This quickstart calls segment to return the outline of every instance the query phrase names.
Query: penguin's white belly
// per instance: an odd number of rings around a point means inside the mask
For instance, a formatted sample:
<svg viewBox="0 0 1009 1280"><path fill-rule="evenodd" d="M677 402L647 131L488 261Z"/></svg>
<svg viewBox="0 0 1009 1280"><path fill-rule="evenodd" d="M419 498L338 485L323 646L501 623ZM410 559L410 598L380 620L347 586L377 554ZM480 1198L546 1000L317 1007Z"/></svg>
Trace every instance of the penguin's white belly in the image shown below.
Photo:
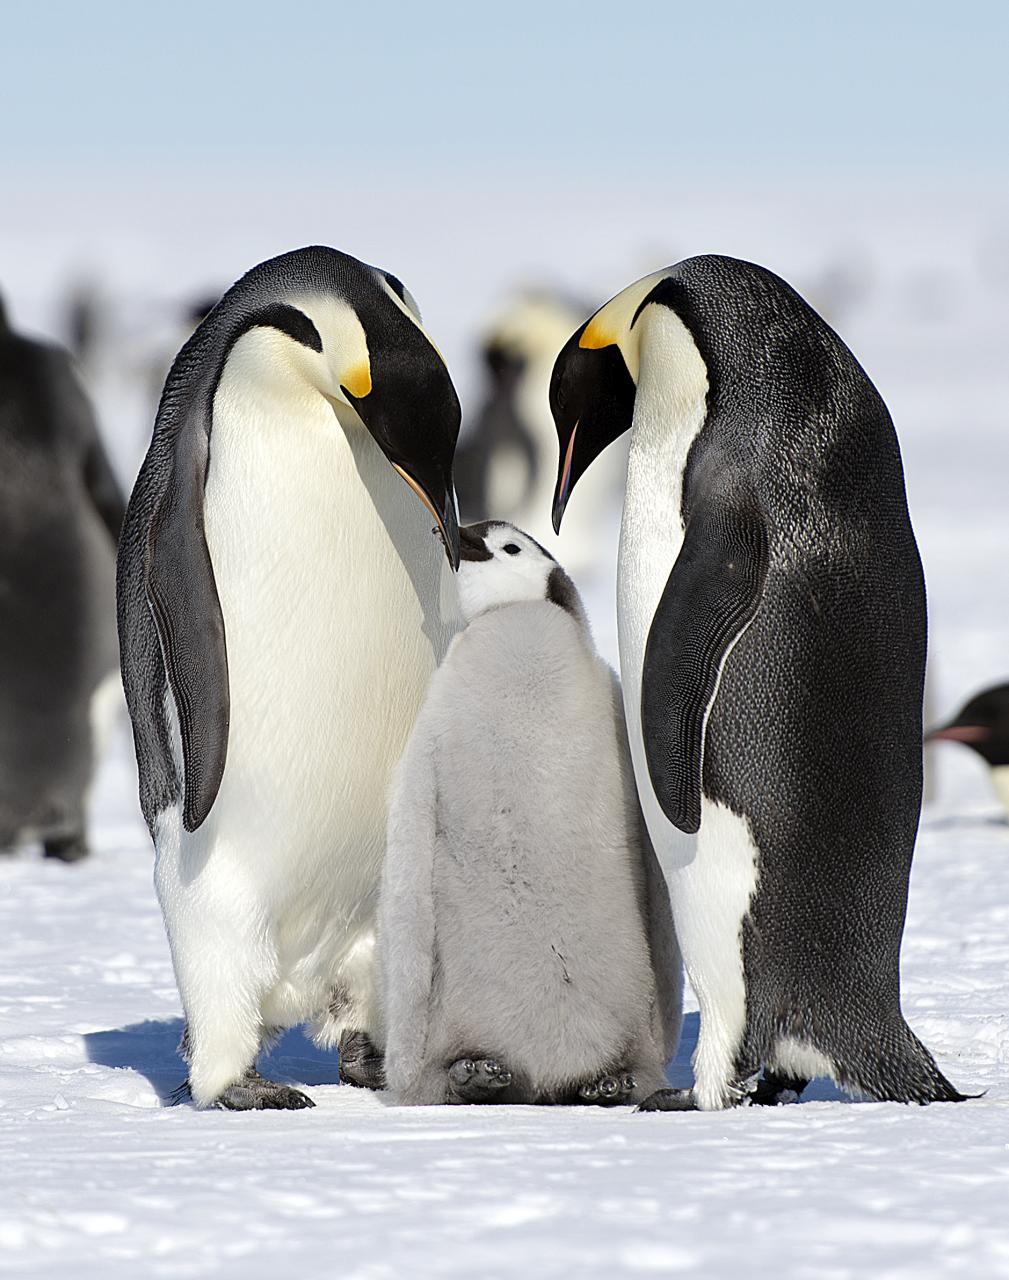
<svg viewBox="0 0 1009 1280"><path fill-rule="evenodd" d="M327 402L315 396L279 413L257 401L258 419L215 413L204 511L206 534L225 624L231 708L227 761L219 794L203 827L164 844L168 862L157 875L162 896L194 898L217 914L251 917L273 979L263 1003L266 1020L280 1026L317 1013L331 997L335 975L357 967L355 952L368 950L384 843L388 784L449 634L437 607L447 565L429 518L361 426L343 429Z"/></svg>
<svg viewBox="0 0 1009 1280"><path fill-rule="evenodd" d="M992 782L996 793L1005 811L1009 815L1009 766L997 766L992 768L991 773Z"/></svg>
<svg viewBox="0 0 1009 1280"><path fill-rule="evenodd" d="M641 367L630 450L618 572L618 632L626 717L635 777L648 830L670 888L676 930L687 972L701 1007L700 1036L694 1059L696 1099L702 1109L724 1106L730 1100L736 1054L745 1026L745 995L741 927L757 884L757 852L747 819L702 796L701 827L696 837L681 833L664 815L650 780L644 746L641 709L643 660L654 615L684 540L681 485L689 449L705 420L706 377L702 365L692 378L670 379L669 368L700 360L682 324L672 313L659 308L649 322L655 339L662 338L666 351L679 350L678 361L663 359L663 348L656 342L657 357Z"/></svg>
<svg viewBox="0 0 1009 1280"><path fill-rule="evenodd" d="M618 636L624 704L635 778L646 823L659 861L667 875L693 860L696 840L680 832L664 815L651 784L643 742L641 706L643 660L653 617L684 540L679 479L689 445L670 433L666 417L660 414L653 427L647 411L637 413L629 456L618 565Z"/></svg>

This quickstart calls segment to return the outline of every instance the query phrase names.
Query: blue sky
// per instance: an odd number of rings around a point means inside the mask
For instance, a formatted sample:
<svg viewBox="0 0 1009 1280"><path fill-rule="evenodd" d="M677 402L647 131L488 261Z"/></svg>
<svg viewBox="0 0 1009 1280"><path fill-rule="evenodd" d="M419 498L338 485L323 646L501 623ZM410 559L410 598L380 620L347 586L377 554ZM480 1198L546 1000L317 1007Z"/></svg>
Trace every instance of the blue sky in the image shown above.
<svg viewBox="0 0 1009 1280"><path fill-rule="evenodd" d="M655 0L567 3L311 3L195 3L179 0L167 5L7 0L0 43L0 140L9 178L54 180L67 173L243 173L261 165L366 181L414 173L516 179L528 174L570 180L653 168L674 178L684 168L713 175L821 176L852 172L943 180L949 175L1001 180L1009 153L1009 100L1005 61L1009 38L1009 4L962 3L661 3Z"/></svg>

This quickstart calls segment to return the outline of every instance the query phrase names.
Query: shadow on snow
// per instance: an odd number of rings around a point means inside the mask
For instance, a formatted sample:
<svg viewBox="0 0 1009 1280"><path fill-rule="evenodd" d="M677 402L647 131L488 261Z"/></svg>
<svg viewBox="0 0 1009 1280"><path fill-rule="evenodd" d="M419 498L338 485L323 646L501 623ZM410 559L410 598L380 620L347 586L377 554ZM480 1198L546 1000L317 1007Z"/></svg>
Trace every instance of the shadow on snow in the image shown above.
<svg viewBox="0 0 1009 1280"><path fill-rule="evenodd" d="M109 1067L136 1071L149 1081L162 1101L167 1104L186 1076L186 1066L178 1051L185 1023L182 1018L164 1020L149 1020L117 1029L88 1033L83 1037L89 1061ZM264 1076L284 1082L309 1086L339 1083L337 1052L318 1049L298 1027L284 1033L259 1063Z"/></svg>
<svg viewBox="0 0 1009 1280"><path fill-rule="evenodd" d="M135 1071L148 1080L163 1103L168 1103L186 1075L186 1066L179 1053L184 1023L180 1017L166 1020L149 1020L117 1029L87 1033L84 1038L88 1060L107 1067ZM299 1027L285 1032L260 1064L264 1075L282 1082L306 1086L339 1084L337 1052L318 1049ZM678 1052L666 1075L675 1087L689 1087L692 1083L691 1058L696 1048L699 1029L699 1013L685 1014ZM830 1080L818 1080L811 1083L803 1095L803 1101L851 1101Z"/></svg>

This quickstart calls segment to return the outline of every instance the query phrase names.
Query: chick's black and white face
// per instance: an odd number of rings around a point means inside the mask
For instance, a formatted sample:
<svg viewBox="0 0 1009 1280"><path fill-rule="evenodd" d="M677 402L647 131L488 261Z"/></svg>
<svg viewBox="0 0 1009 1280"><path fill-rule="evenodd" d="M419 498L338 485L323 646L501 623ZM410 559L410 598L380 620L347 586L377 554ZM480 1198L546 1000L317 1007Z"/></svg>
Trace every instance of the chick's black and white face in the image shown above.
<svg viewBox="0 0 1009 1280"><path fill-rule="evenodd" d="M514 603L550 599L551 576L559 567L554 559L530 537L510 524L490 521L463 527L460 531L461 559L458 575L458 586L462 612L467 623L489 609Z"/></svg>

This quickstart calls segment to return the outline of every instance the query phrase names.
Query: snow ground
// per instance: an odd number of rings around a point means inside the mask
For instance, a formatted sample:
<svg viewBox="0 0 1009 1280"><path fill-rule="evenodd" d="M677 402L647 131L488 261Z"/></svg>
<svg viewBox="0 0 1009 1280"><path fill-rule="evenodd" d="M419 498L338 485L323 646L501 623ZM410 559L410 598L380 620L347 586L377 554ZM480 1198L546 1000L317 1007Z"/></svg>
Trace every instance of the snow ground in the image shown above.
<svg viewBox="0 0 1009 1280"><path fill-rule="evenodd" d="M946 806L925 822L914 872L904 954L905 1006L909 1019L957 1085L986 1096L957 1107L846 1103L828 1082L818 1082L798 1107L677 1116L546 1108L391 1109L378 1096L337 1085L336 1062L291 1031L270 1059L269 1074L307 1085L318 1107L306 1112L230 1114L161 1105L185 1072L175 1054L182 1020L154 892L145 833L131 810L125 750L105 770L97 856L74 868L40 862L27 850L0 866L0 932L5 960L0 995L0 1272L41 1277L345 1276L365 1280L454 1275L565 1277L749 1273L805 1278L1009 1275L1009 830L988 804L963 813ZM686 1083L698 1021L690 1014L673 1078Z"/></svg>
<svg viewBox="0 0 1009 1280"><path fill-rule="evenodd" d="M828 1083L816 1083L799 1107L671 1116L565 1109L389 1109L379 1097L336 1085L336 1063L294 1031L273 1052L269 1073L309 1086L315 1111L234 1115L164 1107L161 1100L181 1079L179 1004L152 884L150 844L139 817L124 731L98 782L94 858L78 867L44 863L29 849L0 863L0 1272L36 1277L315 1277L336 1273L355 1280L458 1275L555 1277L772 1274L806 1280L1009 1275L1009 836L978 760L953 747L941 747L939 800L926 811L912 881L903 966L906 1016L956 1084L984 1096L957 1107L848 1103ZM911 226L882 210L873 251L891 274L841 328L888 400L902 438L913 514L929 579L936 714L945 714L975 688L1009 676L1009 518L1006 511L1009 293L970 267L972 216ZM745 245L718 241L733 212L687 210L680 255L717 244L788 270L788 244L770 213ZM600 645L613 656L612 585L605 571L587 594ZM691 1013L673 1076L685 1083L698 1021ZM26 232L12 269L27 279L41 252ZM920 299L943 291L953 300L942 316L918 315ZM134 239L120 249L125 263L146 258ZM109 399L105 420L123 416L122 400ZM14 299L45 310L25 286ZM293 233L269 251L312 238ZM593 246L574 244L574 266Z"/></svg>

